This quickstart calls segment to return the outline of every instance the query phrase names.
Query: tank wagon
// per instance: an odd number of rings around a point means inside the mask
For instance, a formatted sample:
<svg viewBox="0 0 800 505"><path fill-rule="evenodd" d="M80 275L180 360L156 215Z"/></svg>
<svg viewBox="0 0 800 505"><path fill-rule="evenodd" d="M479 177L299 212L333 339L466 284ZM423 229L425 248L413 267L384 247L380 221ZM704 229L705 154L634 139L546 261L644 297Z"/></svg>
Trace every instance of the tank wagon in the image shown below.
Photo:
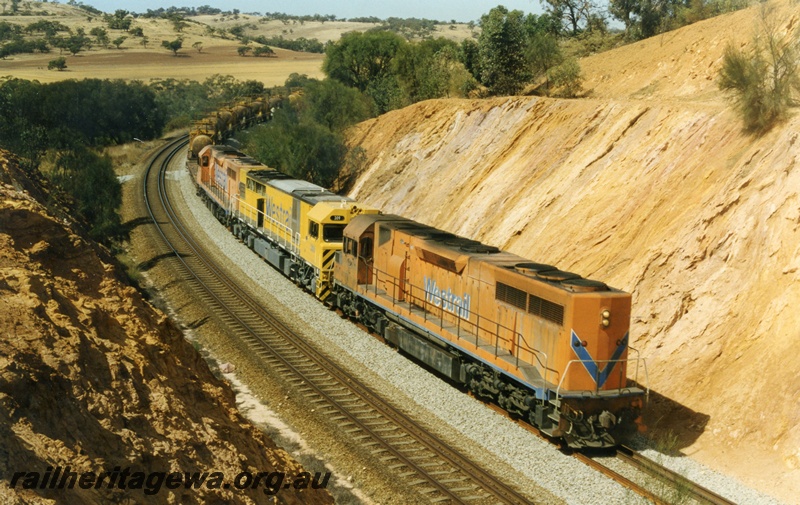
<svg viewBox="0 0 800 505"><path fill-rule="evenodd" d="M647 391L628 384L627 371L632 364L639 373L640 358L630 356L633 350L628 346L631 294L610 288L606 284L508 253L395 215L372 214L354 217L344 231L343 251L337 255L333 301L346 315L355 318L398 348L470 390L475 395L493 401L513 415L523 418L550 436L564 439L572 447L610 447L636 428Z"/></svg>
<svg viewBox="0 0 800 505"><path fill-rule="evenodd" d="M332 290L334 258L342 246L344 228L354 216L379 211L358 205L353 199L338 195L310 182L296 179L266 166L228 146L207 146L200 151L196 181L202 197L215 216L246 244L273 266L324 302Z"/></svg>
<svg viewBox="0 0 800 505"><path fill-rule="evenodd" d="M223 108L198 121L194 122L190 131L188 158L192 160L196 159L203 148L210 145L219 144L234 132L271 119L273 112L284 100L287 95L281 92L262 97L256 97L245 100L241 100L229 107ZM288 94L290 101L297 94Z"/></svg>

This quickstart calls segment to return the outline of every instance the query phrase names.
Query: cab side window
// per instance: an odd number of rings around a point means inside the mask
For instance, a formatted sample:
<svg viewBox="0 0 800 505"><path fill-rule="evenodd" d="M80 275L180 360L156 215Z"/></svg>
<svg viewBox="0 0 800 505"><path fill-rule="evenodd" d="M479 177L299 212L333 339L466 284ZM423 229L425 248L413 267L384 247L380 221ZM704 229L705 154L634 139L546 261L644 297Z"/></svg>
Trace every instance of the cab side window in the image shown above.
<svg viewBox="0 0 800 505"><path fill-rule="evenodd" d="M369 262L372 258L373 252L373 241L371 237L364 237L360 242L360 257Z"/></svg>
<svg viewBox="0 0 800 505"><path fill-rule="evenodd" d="M319 234L319 224L315 222L311 221L309 221L309 235L313 238L318 238Z"/></svg>
<svg viewBox="0 0 800 505"><path fill-rule="evenodd" d="M355 240L344 237L343 249L346 254L352 256L357 256L357 243Z"/></svg>

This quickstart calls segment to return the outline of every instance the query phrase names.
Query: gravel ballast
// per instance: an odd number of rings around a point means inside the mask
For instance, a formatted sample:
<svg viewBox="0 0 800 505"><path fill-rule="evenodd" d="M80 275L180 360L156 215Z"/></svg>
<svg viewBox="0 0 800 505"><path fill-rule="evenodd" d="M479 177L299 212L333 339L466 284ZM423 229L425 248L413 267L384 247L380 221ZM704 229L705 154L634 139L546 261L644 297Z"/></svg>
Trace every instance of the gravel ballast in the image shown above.
<svg viewBox="0 0 800 505"><path fill-rule="evenodd" d="M614 503L647 503L643 499L571 457L562 454L556 448L480 402L457 390L326 308L266 264L263 260L234 238L211 214L196 195L196 189L186 169L180 169L170 175L178 181L189 213L195 217L207 236L208 242L215 244L223 255L245 275L279 301L287 317L303 327L316 345L349 367L353 375L370 380L376 389L395 396L412 411L422 413L431 425L442 423L462 436L467 447L480 447L494 459L481 462L487 465L504 463L517 470L529 483L542 488L569 504ZM687 459L645 454L677 470L710 489L739 503L774 504L778 502Z"/></svg>

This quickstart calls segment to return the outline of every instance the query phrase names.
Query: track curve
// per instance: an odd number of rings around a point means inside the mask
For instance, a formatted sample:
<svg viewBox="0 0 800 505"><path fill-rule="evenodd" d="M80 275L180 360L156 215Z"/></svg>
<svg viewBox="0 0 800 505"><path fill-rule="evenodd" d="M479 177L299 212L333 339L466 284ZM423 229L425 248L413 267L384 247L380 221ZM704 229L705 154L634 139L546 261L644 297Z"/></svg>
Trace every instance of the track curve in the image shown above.
<svg viewBox="0 0 800 505"><path fill-rule="evenodd" d="M218 314L231 333L247 343L256 355L269 366L281 371L315 409L320 410L359 443L371 450L405 485L433 503L497 503L522 504L535 502L449 446L363 384L359 383L338 365L268 313L224 272L184 228L173 208L166 190L166 171L172 159L185 148L189 137L184 136L169 143L155 155L147 167L143 183L144 198L150 218L159 232L163 257L174 257L182 276L209 311Z"/></svg>

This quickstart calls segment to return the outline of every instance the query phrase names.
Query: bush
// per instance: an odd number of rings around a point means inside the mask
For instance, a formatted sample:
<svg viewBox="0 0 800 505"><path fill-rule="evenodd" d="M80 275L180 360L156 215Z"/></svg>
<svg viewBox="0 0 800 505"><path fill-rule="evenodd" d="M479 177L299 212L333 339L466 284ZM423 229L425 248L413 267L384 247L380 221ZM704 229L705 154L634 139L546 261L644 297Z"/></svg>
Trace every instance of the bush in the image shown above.
<svg viewBox="0 0 800 505"><path fill-rule="evenodd" d="M569 58L556 67L548 70L548 77L551 87L550 95L567 98L575 98L582 90L582 85L583 79L578 61L574 58Z"/></svg>
<svg viewBox="0 0 800 505"><path fill-rule="evenodd" d="M762 5L761 18L761 33L753 39L752 48L748 51L740 50L728 45L725 51L718 83L720 89L730 92L735 106L744 123L745 130L756 133L764 133L787 116L789 107L797 103L793 95L800 90L799 56L796 37L780 34L773 16L766 7Z"/></svg>
<svg viewBox="0 0 800 505"><path fill-rule="evenodd" d="M62 71L67 68L66 59L65 57L59 57L59 58L52 60L48 63L48 70L57 69L55 70Z"/></svg>

